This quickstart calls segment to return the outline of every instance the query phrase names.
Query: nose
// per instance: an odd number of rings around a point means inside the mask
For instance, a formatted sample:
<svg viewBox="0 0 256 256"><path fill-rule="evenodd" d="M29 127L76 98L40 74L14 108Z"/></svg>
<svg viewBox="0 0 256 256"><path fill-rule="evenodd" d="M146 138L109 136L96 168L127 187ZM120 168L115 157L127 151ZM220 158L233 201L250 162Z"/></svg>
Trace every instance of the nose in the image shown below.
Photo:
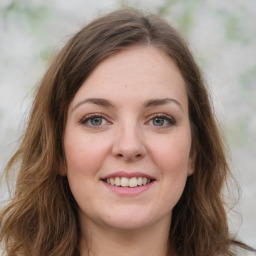
<svg viewBox="0 0 256 256"><path fill-rule="evenodd" d="M143 158L146 154L146 149L142 135L139 128L134 125L128 125L122 128L120 127L116 135L115 141L112 150L112 154L117 158L127 161L135 161Z"/></svg>

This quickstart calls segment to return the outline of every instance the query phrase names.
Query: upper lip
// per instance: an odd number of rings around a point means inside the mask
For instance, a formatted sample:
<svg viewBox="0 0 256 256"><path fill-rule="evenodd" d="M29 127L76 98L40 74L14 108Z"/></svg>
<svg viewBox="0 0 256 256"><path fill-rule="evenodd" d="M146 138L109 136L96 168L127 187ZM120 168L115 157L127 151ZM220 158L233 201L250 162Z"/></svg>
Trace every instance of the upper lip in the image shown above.
<svg viewBox="0 0 256 256"><path fill-rule="evenodd" d="M115 172L107 175L101 178L103 180L110 178L117 177L124 177L128 178L137 177L145 177L149 179L155 179L154 177L145 173L137 172L130 172L118 171L120 172Z"/></svg>

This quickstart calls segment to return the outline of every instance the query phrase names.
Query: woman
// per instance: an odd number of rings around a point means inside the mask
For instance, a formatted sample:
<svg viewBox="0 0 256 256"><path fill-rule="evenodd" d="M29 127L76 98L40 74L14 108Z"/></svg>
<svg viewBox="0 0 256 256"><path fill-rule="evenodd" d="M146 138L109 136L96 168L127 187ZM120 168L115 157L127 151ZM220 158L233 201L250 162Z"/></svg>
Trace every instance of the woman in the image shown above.
<svg viewBox="0 0 256 256"><path fill-rule="evenodd" d="M230 174L221 137L218 130L200 71L184 41L176 31L161 19L152 15L145 16L136 10L120 10L97 19L85 27L72 38L56 57L42 80L36 95L27 129L20 147L7 165L6 174L18 162L19 168L15 193L11 201L1 212L1 236L7 255L183 255L234 255L235 246L251 249L245 245L234 240L228 230L227 218L222 196L222 188Z"/></svg>

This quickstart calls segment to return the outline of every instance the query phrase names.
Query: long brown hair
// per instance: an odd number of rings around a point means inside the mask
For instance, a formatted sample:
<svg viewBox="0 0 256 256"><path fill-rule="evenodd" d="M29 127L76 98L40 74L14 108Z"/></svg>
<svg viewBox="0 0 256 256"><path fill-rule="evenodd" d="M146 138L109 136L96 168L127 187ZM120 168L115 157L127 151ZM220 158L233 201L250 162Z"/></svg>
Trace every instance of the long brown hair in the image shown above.
<svg viewBox="0 0 256 256"><path fill-rule="evenodd" d="M40 256L79 255L78 247L80 234L76 203L69 189L67 178L59 175L65 166L65 158L63 148L63 136L66 122L67 110L70 103L77 91L93 70L103 59L132 45L151 45L160 49L170 56L179 69L185 81L189 105L189 114L192 131L192 153L196 157L194 174L188 178L186 186L181 198L173 210L170 234L170 243L175 249L178 255L186 256L199 255L232 255L231 246L238 243L231 238L228 230L227 217L222 198L222 189L227 177L230 173L221 136L218 130L201 73L186 43L177 31L160 18L153 15L145 15L133 9L117 11L97 19L86 26L73 36L56 57L44 76L35 96L28 125L21 144L18 150L10 160L5 171L6 176L18 162L19 167L14 196L0 214L1 227L0 240L4 244L7 255L27 255Z"/></svg>

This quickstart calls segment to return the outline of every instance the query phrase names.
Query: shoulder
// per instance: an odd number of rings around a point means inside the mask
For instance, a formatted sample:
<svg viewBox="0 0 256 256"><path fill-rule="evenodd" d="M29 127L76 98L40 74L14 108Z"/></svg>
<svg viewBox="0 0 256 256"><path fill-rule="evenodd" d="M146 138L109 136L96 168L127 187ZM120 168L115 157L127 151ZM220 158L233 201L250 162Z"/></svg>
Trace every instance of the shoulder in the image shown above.
<svg viewBox="0 0 256 256"><path fill-rule="evenodd" d="M230 247L232 254L232 255L239 256L256 256L256 249L255 251L251 251L245 248L235 245L234 245Z"/></svg>
<svg viewBox="0 0 256 256"><path fill-rule="evenodd" d="M234 255L241 256L256 256L256 252L254 252L242 249L238 249L237 251L236 249L236 254Z"/></svg>
<svg viewBox="0 0 256 256"><path fill-rule="evenodd" d="M243 253L239 255L243 256L256 256L256 252L242 252Z"/></svg>

